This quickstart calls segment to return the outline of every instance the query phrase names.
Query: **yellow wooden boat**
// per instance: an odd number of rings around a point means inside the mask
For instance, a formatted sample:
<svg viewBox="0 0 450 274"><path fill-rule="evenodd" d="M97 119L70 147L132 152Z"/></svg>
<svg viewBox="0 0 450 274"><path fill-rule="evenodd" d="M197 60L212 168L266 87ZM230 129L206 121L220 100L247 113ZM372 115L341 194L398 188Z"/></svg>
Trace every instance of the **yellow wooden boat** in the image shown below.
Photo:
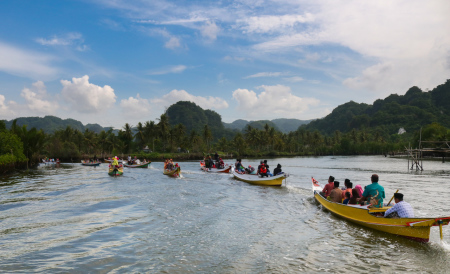
<svg viewBox="0 0 450 274"><path fill-rule="evenodd" d="M182 168L178 167L172 170L164 169L163 174L166 175L174 177L179 177L181 173L181 169Z"/></svg>
<svg viewBox="0 0 450 274"><path fill-rule="evenodd" d="M113 176L119 176L123 175L123 166L121 165L118 167L114 167L110 166L108 171L108 175Z"/></svg>
<svg viewBox="0 0 450 274"><path fill-rule="evenodd" d="M315 199L325 208L335 215L357 224L384 232L397 235L421 242L429 242L430 228L433 226L439 226L441 239L442 239L442 225L449 225L450 217L426 218L385 218L382 216L375 216L384 214L384 212L391 207L375 208L368 208L367 206L353 205L345 205L340 203L336 203L328 200L319 194L323 189L313 178L313 191Z"/></svg>
<svg viewBox="0 0 450 274"><path fill-rule="evenodd" d="M236 171L233 171L233 176L237 179L251 184L269 186L280 186L282 185L282 181L286 179L289 175L287 174L283 174L275 176L269 177L259 177L258 175L244 174L237 173Z"/></svg>

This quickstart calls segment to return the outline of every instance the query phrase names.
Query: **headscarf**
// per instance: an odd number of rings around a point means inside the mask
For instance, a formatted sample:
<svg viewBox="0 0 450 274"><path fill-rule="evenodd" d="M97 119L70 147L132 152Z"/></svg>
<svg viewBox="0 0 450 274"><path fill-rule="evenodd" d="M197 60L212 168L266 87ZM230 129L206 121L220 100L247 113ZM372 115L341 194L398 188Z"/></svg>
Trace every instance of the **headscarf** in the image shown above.
<svg viewBox="0 0 450 274"><path fill-rule="evenodd" d="M362 198L363 190L362 188L361 185L356 185L355 188L358 192L360 198L361 196Z"/></svg>

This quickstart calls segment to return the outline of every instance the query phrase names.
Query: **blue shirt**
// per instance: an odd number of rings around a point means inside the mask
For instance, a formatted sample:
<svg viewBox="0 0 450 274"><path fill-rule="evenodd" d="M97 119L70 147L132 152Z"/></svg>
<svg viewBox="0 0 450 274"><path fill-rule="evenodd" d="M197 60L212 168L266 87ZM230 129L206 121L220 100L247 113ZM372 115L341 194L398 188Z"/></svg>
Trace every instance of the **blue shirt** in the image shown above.
<svg viewBox="0 0 450 274"><path fill-rule="evenodd" d="M369 197L374 198L378 200L378 203L373 205L373 206L378 207L383 207L383 198L385 198L385 192L383 187L376 182L372 182L372 184L367 186L366 187L363 193L364 198L365 197Z"/></svg>
<svg viewBox="0 0 450 274"><path fill-rule="evenodd" d="M410 204L406 202L402 201L399 202L385 212L385 216L388 216L390 213L397 212L398 216L402 218L414 218L414 213L412 208Z"/></svg>

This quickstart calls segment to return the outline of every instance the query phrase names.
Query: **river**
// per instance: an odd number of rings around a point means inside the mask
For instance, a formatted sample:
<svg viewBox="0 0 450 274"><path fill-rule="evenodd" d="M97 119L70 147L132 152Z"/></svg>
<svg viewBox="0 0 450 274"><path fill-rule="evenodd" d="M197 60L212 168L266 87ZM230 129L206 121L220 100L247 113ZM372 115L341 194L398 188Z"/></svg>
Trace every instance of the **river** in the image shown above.
<svg viewBox="0 0 450 274"><path fill-rule="evenodd" d="M228 174L213 174L200 171L198 162L181 162L182 178L173 178L162 175L163 162L153 162L148 169L125 169L124 177L114 178L107 176L107 163L96 167L86 167L79 164L62 164L60 168L34 170L0 178L0 272L93 273L283 273L313 272L352 273L397 272L448 273L450 264L450 227L444 226L444 241L440 240L438 227L431 228L430 242L426 245L352 224L325 211L314 201L311 189L311 175L323 184L331 174L343 184L345 178L363 186L369 184L371 174L377 173L389 199L398 188L405 195L404 200L410 203L418 217L450 216L450 190L447 186L450 180L449 162L425 161L423 172L408 171L407 160L375 156L268 158L271 170L279 163L290 176L282 187L267 187L251 185L234 179ZM258 161L243 159L243 164L257 166Z"/></svg>

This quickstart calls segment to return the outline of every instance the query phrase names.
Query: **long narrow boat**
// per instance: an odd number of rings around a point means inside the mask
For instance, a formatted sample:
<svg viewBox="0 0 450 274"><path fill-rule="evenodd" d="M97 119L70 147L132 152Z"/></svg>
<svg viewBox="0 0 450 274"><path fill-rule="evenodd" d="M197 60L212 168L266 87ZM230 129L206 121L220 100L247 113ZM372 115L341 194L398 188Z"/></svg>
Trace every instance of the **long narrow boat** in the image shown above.
<svg viewBox="0 0 450 274"><path fill-rule="evenodd" d="M351 222L367 227L384 232L404 237L421 242L429 242L430 228L433 226L439 226L441 239L442 239L442 225L449 225L450 217L426 218L385 218L382 216L376 216L384 213L390 207L376 208L368 208L367 206L353 205L346 205L330 201L319 194L323 189L317 181L313 177L313 191L315 199L325 208L334 214Z"/></svg>
<svg viewBox="0 0 450 274"><path fill-rule="evenodd" d="M130 164L124 164L125 167L132 168L148 168L148 166L149 166L151 162L146 162L148 163L136 164L128 165Z"/></svg>
<svg viewBox="0 0 450 274"><path fill-rule="evenodd" d="M119 176L123 175L123 167L121 164L119 167L115 168L111 166L109 168L108 175L113 176Z"/></svg>
<svg viewBox="0 0 450 274"><path fill-rule="evenodd" d="M181 173L181 169L182 168L178 167L172 170L164 169L163 174L166 175L174 177L179 177Z"/></svg>
<svg viewBox="0 0 450 274"><path fill-rule="evenodd" d="M232 166L230 166L232 165L228 166L222 169L214 168L212 168L210 169L203 166L201 166L201 169L206 172L219 173L231 173Z"/></svg>
<svg viewBox="0 0 450 274"><path fill-rule="evenodd" d="M89 162L81 161L81 164L84 166L99 166L100 164L100 162L91 162L93 163Z"/></svg>
<svg viewBox="0 0 450 274"><path fill-rule="evenodd" d="M286 179L289 175L284 173L276 176L268 177L259 177L258 175L244 174L237 173L236 171L233 171L233 175L236 179L252 184L256 185L273 186L280 186L282 185L282 181Z"/></svg>

